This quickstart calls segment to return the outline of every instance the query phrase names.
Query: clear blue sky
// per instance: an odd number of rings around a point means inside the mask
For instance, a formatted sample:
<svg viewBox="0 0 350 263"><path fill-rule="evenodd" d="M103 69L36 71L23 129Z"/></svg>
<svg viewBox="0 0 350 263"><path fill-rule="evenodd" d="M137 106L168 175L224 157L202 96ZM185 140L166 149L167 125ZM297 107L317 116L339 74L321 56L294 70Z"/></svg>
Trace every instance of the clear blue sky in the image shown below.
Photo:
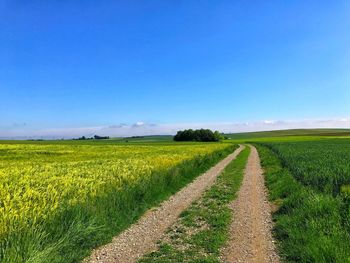
<svg viewBox="0 0 350 263"><path fill-rule="evenodd" d="M344 1L77 1L32 1L0 0L0 129L25 126L29 129L39 129L95 126L142 121L148 123L241 122L271 119L276 120L311 118L334 118L350 116L350 1Z"/></svg>

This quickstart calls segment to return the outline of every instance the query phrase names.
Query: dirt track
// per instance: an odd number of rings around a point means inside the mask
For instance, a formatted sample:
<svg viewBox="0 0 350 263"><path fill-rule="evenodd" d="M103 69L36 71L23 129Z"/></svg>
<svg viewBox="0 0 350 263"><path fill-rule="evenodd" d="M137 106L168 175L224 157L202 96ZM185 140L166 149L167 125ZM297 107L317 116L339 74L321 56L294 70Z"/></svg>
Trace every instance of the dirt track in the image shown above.
<svg viewBox="0 0 350 263"><path fill-rule="evenodd" d="M160 207L149 211L135 224L113 239L112 242L93 251L91 256L83 261L92 263L99 262L120 262L122 263L135 262L144 254L156 248L156 242L160 239L167 228L174 223L182 211L185 209L194 201L209 187L213 184L216 178L225 167L243 150L244 146L240 146L238 149L198 178L174 195L168 200L162 203Z"/></svg>
<svg viewBox="0 0 350 263"><path fill-rule="evenodd" d="M222 257L222 262L255 262L259 263L270 262L276 263L281 261L280 260L276 250L271 232L272 228L272 224L270 206L267 197L262 170L260 164L261 163L256 148L251 146L251 152L246 166L244 178L237 198L231 204L234 214L233 221L230 230L231 239L227 245L223 250Z"/></svg>

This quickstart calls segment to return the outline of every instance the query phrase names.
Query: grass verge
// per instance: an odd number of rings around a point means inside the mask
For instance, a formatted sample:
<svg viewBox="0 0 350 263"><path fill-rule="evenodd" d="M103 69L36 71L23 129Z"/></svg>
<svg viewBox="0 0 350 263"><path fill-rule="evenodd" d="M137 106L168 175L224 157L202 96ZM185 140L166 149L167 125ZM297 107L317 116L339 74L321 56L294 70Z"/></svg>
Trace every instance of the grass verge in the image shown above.
<svg viewBox="0 0 350 263"><path fill-rule="evenodd" d="M232 212L228 205L235 197L243 179L244 169L250 150L246 147L236 159L229 164L218 178L213 186L205 192L203 196L182 213L178 221L168 231L164 239L160 241L158 250L145 256L139 261L143 263L160 262L220 262L219 257L220 249L225 243L229 236L228 231L232 218Z"/></svg>
<svg viewBox="0 0 350 263"><path fill-rule="evenodd" d="M330 194L319 192L301 184L288 169L282 166L281 162L273 152L267 147L260 145L256 145L265 171L265 182L269 191L269 199L276 204L278 209L274 216L275 225L274 234L278 241L280 254L285 262L350 262L350 243L349 232L344 226L343 217L344 213L350 213L349 204L344 203L341 196L334 197Z"/></svg>

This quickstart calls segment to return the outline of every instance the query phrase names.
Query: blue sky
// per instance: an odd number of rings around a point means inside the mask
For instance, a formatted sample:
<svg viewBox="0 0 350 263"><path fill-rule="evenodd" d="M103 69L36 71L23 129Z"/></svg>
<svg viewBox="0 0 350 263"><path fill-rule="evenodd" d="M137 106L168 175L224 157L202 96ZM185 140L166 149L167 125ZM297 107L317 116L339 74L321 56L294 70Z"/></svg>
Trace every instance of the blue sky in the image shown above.
<svg viewBox="0 0 350 263"><path fill-rule="evenodd" d="M194 125L213 127L228 123L233 124L259 123L250 129L269 129L264 124L290 122L307 127L312 123L317 126L319 121L331 121L326 126L336 126L333 121L340 121L343 126L349 125L350 109L350 3L346 1L80 1L0 1L0 93L2 97L0 107L0 136L39 135L55 131L55 136L70 136L72 129L82 133L88 128L129 126L129 130L124 132L131 133L132 127L145 127L136 133L162 132L169 133L167 129L151 130L156 125L175 128ZM232 125L233 131L242 129ZM124 135L121 131L115 131L117 135Z"/></svg>

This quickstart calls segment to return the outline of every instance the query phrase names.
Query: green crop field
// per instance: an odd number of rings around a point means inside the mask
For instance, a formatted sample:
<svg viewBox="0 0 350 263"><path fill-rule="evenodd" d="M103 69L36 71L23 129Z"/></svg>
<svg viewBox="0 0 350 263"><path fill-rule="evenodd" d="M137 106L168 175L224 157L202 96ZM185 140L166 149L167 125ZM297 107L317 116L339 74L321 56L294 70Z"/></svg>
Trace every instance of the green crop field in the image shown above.
<svg viewBox="0 0 350 263"><path fill-rule="evenodd" d="M233 140L245 140L266 138L270 138L273 140L280 137L288 137L292 136L296 137L301 136L307 137L312 136L350 136L350 129L290 129L288 130L282 130L268 131L254 132L238 133L226 134L226 136Z"/></svg>
<svg viewBox="0 0 350 263"><path fill-rule="evenodd" d="M286 261L297 262L350 262L350 197L349 193L350 177L350 139L338 139L332 139L305 141L266 142L257 144L266 173L266 182L270 192L270 198L279 208L275 214L276 225L275 233L280 245L280 250Z"/></svg>
<svg viewBox="0 0 350 263"><path fill-rule="evenodd" d="M199 174L231 152L234 146L220 143L203 144L199 143L144 143L137 144L121 143L116 140L86 141L5 141L0 144L0 262L72 262L83 258L92 247L105 242L136 220L146 209L156 204L186 184Z"/></svg>
<svg viewBox="0 0 350 263"><path fill-rule="evenodd" d="M0 141L0 262L75 262L81 260L95 247L108 241L138 219L146 210L156 205L177 191L236 148L238 143L251 143L257 146L265 173L265 177L270 199L276 209L273 215L275 223L274 232L281 257L287 262L350 262L350 141L347 130L295 130L242 134L220 143L173 142L169 136L151 136L102 140L24 141Z"/></svg>

